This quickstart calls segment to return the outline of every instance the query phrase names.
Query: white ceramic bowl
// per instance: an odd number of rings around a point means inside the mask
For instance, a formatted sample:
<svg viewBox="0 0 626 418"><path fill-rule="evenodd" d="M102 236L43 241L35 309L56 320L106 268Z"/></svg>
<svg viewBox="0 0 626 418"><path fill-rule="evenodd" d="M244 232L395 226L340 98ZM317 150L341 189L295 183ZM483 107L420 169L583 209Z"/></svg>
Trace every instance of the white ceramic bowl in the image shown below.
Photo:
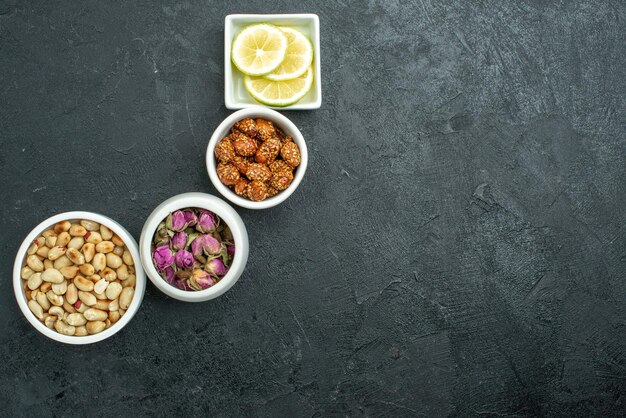
<svg viewBox="0 0 626 418"><path fill-rule="evenodd" d="M91 212L81 211L76 211L58 214L47 219L34 228L24 240L19 249L14 263L13 278L14 293L18 304L26 319L40 332L50 338L63 343L80 345L98 342L110 337L127 325L139 309L145 292L146 279L140 263L140 257L137 243L127 230L118 223L107 216ZM115 324L98 334L83 336L67 336L59 333L55 330L47 328L43 323L39 321L29 309L23 287L24 285L20 272L25 263L27 251L32 242L45 230L64 220L74 221L83 220L89 220L97 222L107 227L121 238L130 252L134 260L136 281L135 292L130 305L125 314Z"/></svg>
<svg viewBox="0 0 626 418"><path fill-rule="evenodd" d="M206 156L206 163L209 176L216 189L226 198L237 205L243 207L250 209L266 209L277 205L283 202L293 193L300 183L305 174L308 162L308 153L305 141L300 131L288 118L273 110L262 107L253 107L240 110L232 114L228 117L217 127L209 141ZM214 153L215 147L219 141L230 133L230 129L235 123L244 118L263 118L271 121L278 127L284 131L286 135L291 136L299 148L301 156L301 162L294 172L294 179L288 188L280 192L274 196L258 202L252 201L246 198L239 196L221 182L217 174L216 167L216 159Z"/></svg>
<svg viewBox="0 0 626 418"><path fill-rule="evenodd" d="M142 230L139 244L142 263L149 278L156 287L170 297L187 302L201 302L215 298L223 294L235 284L243 272L248 259L249 245L247 232L244 223L232 207L222 200L212 195L194 192L177 195L165 201L158 206L154 210L148 217ZM233 235L235 246L235 254L228 272L218 283L209 288L199 291L187 291L176 288L165 281L156 270L152 258L152 241L158 225L172 212L186 208L203 208L215 213L228 225Z"/></svg>
<svg viewBox="0 0 626 418"><path fill-rule="evenodd" d="M297 110L303 110L320 109L322 101L320 48L320 27L318 15L313 14L236 14L225 16L225 47L224 52L225 96L225 106L229 109L240 109L260 105L246 90L244 84L244 75L232 64L231 55L232 41L239 31L250 24L259 23L268 23L280 26L287 26L298 30L308 37L313 46L313 61L314 77L313 84L310 90L303 98L293 105L274 109Z"/></svg>

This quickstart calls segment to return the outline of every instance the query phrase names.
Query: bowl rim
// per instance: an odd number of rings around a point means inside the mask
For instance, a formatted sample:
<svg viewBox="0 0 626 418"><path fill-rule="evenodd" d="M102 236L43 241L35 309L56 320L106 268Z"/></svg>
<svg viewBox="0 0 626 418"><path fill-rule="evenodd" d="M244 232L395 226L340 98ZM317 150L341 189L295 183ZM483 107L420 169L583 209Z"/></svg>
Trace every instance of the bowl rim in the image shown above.
<svg viewBox="0 0 626 418"><path fill-rule="evenodd" d="M231 288L238 280L245 268L248 259L249 245L246 227L238 213L229 204L217 197L209 194L197 192L190 192L173 196L158 205L146 219L140 237L139 250L143 266L149 279L160 291L175 299L187 302L201 302L219 297ZM152 261L152 238L160 222L164 220L170 212L190 207L197 207L209 210L218 215L230 228L234 238L236 247L235 255L228 272L219 282L210 288L199 291L187 291L176 288L165 281L159 274Z"/></svg>
<svg viewBox="0 0 626 418"><path fill-rule="evenodd" d="M241 207L257 210L271 208L283 202L293 194L300 184L305 174L308 164L308 151L305 140L297 126L288 118L275 110L258 106L237 110L223 120L214 131L208 143L206 154L206 161L207 171L211 181L220 194L233 203ZM291 136L300 149L301 161L295 172L294 178L289 187L276 195L259 202L252 201L239 196L222 183L217 176L214 149L217 144L237 121L247 117L262 117L270 120Z"/></svg>
<svg viewBox="0 0 626 418"><path fill-rule="evenodd" d="M129 232L120 224L108 216L88 211L70 211L54 215L41 222L33 228L23 241L19 248L14 262L13 279L14 295L22 313L35 329L47 337L62 343L80 345L95 343L106 339L114 335L127 325L137 312L142 302L145 293L146 279L141 263L138 244ZM29 246L43 231L51 227L58 222L64 220L89 220L97 222L109 228L122 239L133 257L136 278L135 291L132 301L125 313L115 324L100 333L86 336L67 336L48 328L36 318L29 308L23 290L24 281L21 277L21 269L24 264Z"/></svg>
<svg viewBox="0 0 626 418"><path fill-rule="evenodd" d="M273 109L286 110L313 110L321 108L322 102L321 54L320 39L320 27L319 16L313 13L271 14L255 13L257 14L230 14L225 16L224 29L224 102L227 109L233 110L259 106ZM313 25L313 33L310 40L313 45L314 53L313 63L314 69L314 84L311 88L315 93L315 98L309 102L302 99L294 104L283 107L264 105L255 102L251 103L243 102L236 98L234 91L235 79L232 74L233 68L231 60L231 50L232 42L236 34L233 33L235 24L240 23L246 23L250 24L264 22L280 25L285 21L292 21L295 20L302 21Z"/></svg>

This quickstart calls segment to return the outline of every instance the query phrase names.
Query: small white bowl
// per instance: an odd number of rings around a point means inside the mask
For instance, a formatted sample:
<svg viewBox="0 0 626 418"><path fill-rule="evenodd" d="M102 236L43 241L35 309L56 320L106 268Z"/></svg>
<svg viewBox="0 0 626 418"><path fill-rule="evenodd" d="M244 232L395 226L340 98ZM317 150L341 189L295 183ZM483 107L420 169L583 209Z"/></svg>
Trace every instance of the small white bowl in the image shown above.
<svg viewBox="0 0 626 418"><path fill-rule="evenodd" d="M248 259L249 245L247 232L243 221L233 208L221 199L208 194L192 192L180 194L168 199L155 208L153 212L148 216L141 233L139 248L143 266L149 278L156 287L164 293L173 298L187 302L201 302L216 298L230 289L237 281L243 272ZM221 218L229 227L233 235L235 246L235 254L228 272L220 281L211 287L200 291L186 291L172 286L163 279L155 268L152 258L152 241L158 226L171 212L186 208L201 208L209 210Z"/></svg>
<svg viewBox="0 0 626 418"><path fill-rule="evenodd" d="M230 115L217 127L209 141L206 156L207 171L214 186L224 197L239 206L250 209L266 209L278 205L287 199L296 189L302 180L306 171L308 162L308 153L305 141L300 131L288 118L273 110L262 107L254 107L240 110ZM294 179L288 188L274 196L258 202L247 199L239 196L221 182L217 174L214 150L218 142L230 133L230 129L235 123L244 118L262 118L271 121L287 135L292 137L299 148L301 156L301 161L294 173Z"/></svg>
<svg viewBox="0 0 626 418"><path fill-rule="evenodd" d="M236 14L225 16L225 47L224 52L225 96L225 106L229 109L239 109L261 105L250 96L244 85L244 75L232 64L231 55L232 41L239 31L250 24L259 23L268 23L280 26L287 26L298 30L308 37L313 45L313 60L314 78L313 85L308 93L295 104L284 107L271 107L275 109L296 110L303 110L320 109L322 101L321 77L320 42L320 28L318 15L313 14Z"/></svg>
<svg viewBox="0 0 626 418"><path fill-rule="evenodd" d="M139 309L145 292L146 280L145 275L141 267L138 246L131 234L117 222L106 216L92 212L80 211L74 211L59 214L51 217L41 223L32 230L20 246L15 260L13 274L13 284L15 296L18 304L25 317L39 332L52 339L63 343L79 345L98 342L110 337L127 325ZM121 238L130 252L134 260L136 281L134 296L126 312L115 324L98 334L83 336L67 336L47 327L37 319L29 309L24 291L24 282L21 278L21 269L25 264L27 251L32 242L45 230L64 220L74 221L83 220L89 220L97 222L107 227Z"/></svg>

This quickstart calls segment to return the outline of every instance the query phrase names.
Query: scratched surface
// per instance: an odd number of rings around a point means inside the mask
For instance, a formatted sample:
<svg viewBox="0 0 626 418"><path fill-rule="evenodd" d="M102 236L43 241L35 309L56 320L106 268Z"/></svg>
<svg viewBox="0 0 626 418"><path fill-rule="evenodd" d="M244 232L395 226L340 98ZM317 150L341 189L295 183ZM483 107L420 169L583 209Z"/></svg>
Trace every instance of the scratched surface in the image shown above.
<svg viewBox="0 0 626 418"><path fill-rule="evenodd" d="M320 6L297 1L43 2L8 0L0 3L0 174L2 181L0 269L0 406L5 416L169 416L196 415L231 416L618 416L626 413L626 57L626 3L619 1L409 1L329 2ZM248 227L251 246L249 265L239 283L221 299L197 305L171 301L149 284L141 310L124 331L103 343L83 348L62 346L41 336L23 319L12 296L11 267L19 243L34 225L56 212L79 209L92 210L114 217L138 237L146 215L165 198L186 191L215 192L204 170L204 151L209 135L229 112L223 107L223 20L226 13L261 12L317 12L321 21L323 108L314 112L287 112L309 141L309 171L297 192L283 206L259 212L238 210Z"/></svg>

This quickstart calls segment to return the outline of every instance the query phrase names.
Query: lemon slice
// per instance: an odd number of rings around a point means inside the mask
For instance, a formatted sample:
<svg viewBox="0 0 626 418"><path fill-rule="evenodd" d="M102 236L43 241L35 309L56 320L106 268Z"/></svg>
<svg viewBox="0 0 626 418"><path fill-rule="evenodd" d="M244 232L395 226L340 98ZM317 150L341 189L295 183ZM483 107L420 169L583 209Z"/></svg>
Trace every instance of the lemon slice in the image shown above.
<svg viewBox="0 0 626 418"><path fill-rule="evenodd" d="M233 42L231 54L232 60L236 67L242 72L247 75L255 75L255 76L267 74L276 69L284 60L287 48L287 38L279 28L275 26L267 24L255 24L242 29L235 38Z"/></svg>
<svg viewBox="0 0 626 418"><path fill-rule="evenodd" d="M313 60L313 48L309 39L299 31L288 27L280 27L280 29L286 36L288 43L285 57L281 64L274 70L265 76L268 80L278 81L292 79L299 77L306 72Z"/></svg>
<svg viewBox="0 0 626 418"><path fill-rule="evenodd" d="M253 98L263 104L278 107L288 106L295 103L305 96L310 89L313 83L313 70L310 66L306 72L299 77L291 80L273 81L263 77L255 77L245 76L244 82L246 89Z"/></svg>

